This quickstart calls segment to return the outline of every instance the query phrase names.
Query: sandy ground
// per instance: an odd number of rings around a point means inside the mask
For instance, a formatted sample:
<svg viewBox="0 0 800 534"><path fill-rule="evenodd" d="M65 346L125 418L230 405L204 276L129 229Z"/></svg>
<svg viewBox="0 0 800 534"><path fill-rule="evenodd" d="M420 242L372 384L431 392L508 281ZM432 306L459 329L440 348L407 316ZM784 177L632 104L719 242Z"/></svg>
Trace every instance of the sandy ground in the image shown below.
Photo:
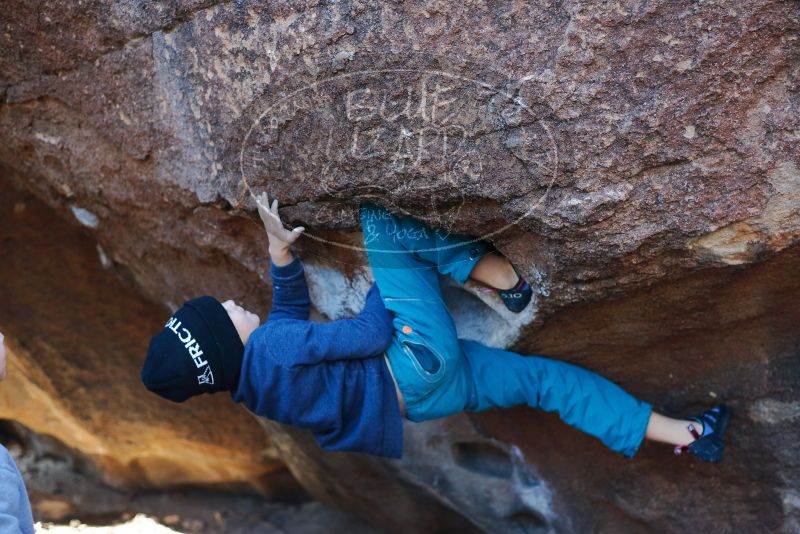
<svg viewBox="0 0 800 534"><path fill-rule="evenodd" d="M0 441L6 445L23 475L31 502L38 533L70 534L75 533L100 534L175 534L381 534L357 518L311 499L287 471L274 474L274 495L260 495L195 488L176 488L166 491L148 492L124 491L107 486L87 462L50 437L34 434L16 423L0 422Z"/></svg>
<svg viewBox="0 0 800 534"><path fill-rule="evenodd" d="M162 525L153 519L140 514L125 523L108 526L92 526L83 524L76 520L67 525L54 525L50 523L43 524L38 522L36 525L36 533L67 534L79 533L96 534L165 534L181 533L181 531L172 529Z"/></svg>
<svg viewBox="0 0 800 534"><path fill-rule="evenodd" d="M122 519L101 524L87 524L75 519L63 524L40 522L36 524L36 534L193 534L197 533L266 534L326 534L330 533L353 534L379 534L356 519L312 501L301 506L270 506L260 509L252 502L237 507L234 499L234 506L222 513L212 514L211 520L193 512L192 507L186 508L187 500L177 500L173 509L179 509L187 515L172 513L157 517L141 514L128 518L129 514L124 515ZM208 504L195 499L193 504L200 505Z"/></svg>

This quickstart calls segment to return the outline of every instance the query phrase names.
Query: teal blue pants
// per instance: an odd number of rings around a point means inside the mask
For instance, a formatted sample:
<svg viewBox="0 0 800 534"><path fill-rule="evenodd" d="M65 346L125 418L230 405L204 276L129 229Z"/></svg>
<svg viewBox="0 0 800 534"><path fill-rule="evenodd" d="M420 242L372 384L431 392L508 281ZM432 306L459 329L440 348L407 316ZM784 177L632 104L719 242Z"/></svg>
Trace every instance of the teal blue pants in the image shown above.
<svg viewBox="0 0 800 534"><path fill-rule="evenodd" d="M399 388L405 400L407 419L417 422L442 417L464 411L478 411L522 405L557 413L564 422L600 439L606 446L629 457L634 455L643 440L652 409L650 405L633 397L618 386L593 372L571 364L538 356L524 356L508 351L489 347L477 342L458 338L453 320L442 298L438 274L450 276L463 284L480 257L487 252L487 244L462 235L447 234L412 218L396 216L373 204L365 204L360 207L365 246L373 273L387 308L394 316L394 338L386 353Z"/></svg>

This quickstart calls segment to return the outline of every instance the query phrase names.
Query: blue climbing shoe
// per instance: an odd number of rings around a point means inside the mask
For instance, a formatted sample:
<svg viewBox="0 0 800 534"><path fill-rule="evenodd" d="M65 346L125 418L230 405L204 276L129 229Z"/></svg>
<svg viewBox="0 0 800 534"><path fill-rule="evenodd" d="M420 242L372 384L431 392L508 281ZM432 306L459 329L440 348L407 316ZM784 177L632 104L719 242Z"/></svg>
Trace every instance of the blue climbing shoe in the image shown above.
<svg viewBox="0 0 800 534"><path fill-rule="evenodd" d="M533 292L531 286L517 273L518 277L518 281L512 289L503 290L497 289L495 290L499 295L507 308L514 313L519 313L527 306L531 299Z"/></svg>
<svg viewBox="0 0 800 534"><path fill-rule="evenodd" d="M531 300L533 292L531 287L522 277L515 267L512 267L517 275L518 279L517 283L512 288L504 290L488 287L481 288L481 291L490 292L494 291L498 294L506 307L514 313L518 313L525 309L525 308ZM502 253L491 243L486 243L486 249L485 253L495 253L502 256Z"/></svg>
<svg viewBox="0 0 800 534"><path fill-rule="evenodd" d="M722 459L725 446L724 436L729 420L729 409L724 405L719 405L695 416L688 417L687 419L698 423L703 427L702 436L691 424L687 428L694 439L690 444L676 447L674 451L676 455L690 453L704 461L712 463L719 463Z"/></svg>

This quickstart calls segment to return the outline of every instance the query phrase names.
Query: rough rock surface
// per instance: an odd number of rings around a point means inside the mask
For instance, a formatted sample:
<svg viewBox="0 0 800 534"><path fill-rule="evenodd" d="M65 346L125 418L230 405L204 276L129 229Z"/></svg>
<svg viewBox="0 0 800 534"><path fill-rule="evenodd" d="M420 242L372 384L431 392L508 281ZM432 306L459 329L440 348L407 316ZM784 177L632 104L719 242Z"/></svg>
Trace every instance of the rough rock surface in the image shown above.
<svg viewBox="0 0 800 534"><path fill-rule="evenodd" d="M683 413L724 399L736 410L728 460L719 468L671 458L664 447L646 445L635 461L625 461L545 415L522 409L460 418L437 434L452 445L437 450L448 461L490 466L481 483L467 476L445 488L425 476L436 448L409 439L409 458L393 466L395 479L413 480L481 527L503 532L511 524L530 531L793 531L800 529L798 444L798 268L800 261L800 101L800 8L795 1L592 3L578 2L228 3L177 1L161 3L110 2L42 3L35 11L14 0L2 13L0 69L0 170L5 180L45 201L66 218L79 222L102 248L104 261L144 297L169 307L200 292L237 299L263 314L269 302L262 236L248 191L272 191L285 203L284 217L310 228L299 252L309 263L317 310L330 318L354 311L367 281L354 207L364 199L429 220L440 227L488 238L536 284L537 299L525 315L511 317L475 288L447 288L462 335L574 361L603 373L659 407ZM480 506L504 499L486 489L521 458L542 499L538 507ZM302 439L275 427L269 432L318 463L296 463L286 450L283 457L301 480L338 473L326 463L363 464L343 454L329 458ZM0 324L20 344L40 323L10 323L5 313ZM127 341L143 345L141 330L130 330ZM376 472L368 461L352 481ZM479 433L465 446L455 437ZM407 517L384 525L400 529ZM76 403L72 413L93 413ZM166 429L179 416L164 415Z"/></svg>
<svg viewBox="0 0 800 534"><path fill-rule="evenodd" d="M269 478L270 488L274 490L280 477L285 478L284 491L271 493L269 500L258 494L239 494L224 490L197 486L145 491L138 489L126 490L103 484L92 467L55 439L31 432L17 423L4 422L0 427L0 442L7 446L25 481L35 519L44 523L45 531L54 524L63 526L55 532L99 532L106 533L131 532L152 534L164 530L141 525L138 530L133 527L121 528L118 523L128 523L133 516L147 517L152 527L152 520L184 533L225 534L380 534L380 530L371 527L358 518L312 500L286 470L283 475L274 472ZM73 517L92 526L73 525Z"/></svg>
<svg viewBox="0 0 800 534"><path fill-rule="evenodd" d="M90 459L109 483L125 487L171 487L189 484L225 484L243 489L270 491L269 477L283 468L267 438L250 418L220 396L194 399L181 406L165 403L145 390L138 377L148 339L170 312L138 297L101 264L103 250L73 225L65 223L31 195L16 192L0 181L0 296L0 329L6 334L10 350L7 367L8 375L0 388L0 418L17 420L34 431L52 436Z"/></svg>

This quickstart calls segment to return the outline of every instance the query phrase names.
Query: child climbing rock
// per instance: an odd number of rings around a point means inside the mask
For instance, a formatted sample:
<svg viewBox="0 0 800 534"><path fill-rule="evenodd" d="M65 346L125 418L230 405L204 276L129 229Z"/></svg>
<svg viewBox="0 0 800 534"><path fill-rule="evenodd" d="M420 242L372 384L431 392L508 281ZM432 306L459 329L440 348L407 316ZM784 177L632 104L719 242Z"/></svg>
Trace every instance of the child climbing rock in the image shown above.
<svg viewBox="0 0 800 534"><path fill-rule="evenodd" d="M269 236L270 272L273 283L272 309L265 323L230 300L222 303L208 296L189 301L169 319L164 329L152 338L141 376L147 388L177 403L200 393L231 391L233 399L260 416L310 430L324 449L362 452L400 458L402 451L402 416L412 421L429 420L461 412L525 405L557 413L564 422L600 439L609 448L631 458L645 438L674 445L676 455L688 452L707 462L721 461L728 415L725 405L682 420L663 416L610 381L579 366L538 356L525 356L457 337L454 322L442 299L438 275L449 275L461 284L470 278L495 289L509 310L520 312L531 300L532 290L506 259L487 244L462 235L445 234L411 218L399 217L373 204L362 205L360 212L366 250L376 283L369 289L364 307L356 318L322 323L309 322L310 299L302 265L289 248L305 229L285 229L279 218L277 201L259 196L259 213Z"/></svg>

